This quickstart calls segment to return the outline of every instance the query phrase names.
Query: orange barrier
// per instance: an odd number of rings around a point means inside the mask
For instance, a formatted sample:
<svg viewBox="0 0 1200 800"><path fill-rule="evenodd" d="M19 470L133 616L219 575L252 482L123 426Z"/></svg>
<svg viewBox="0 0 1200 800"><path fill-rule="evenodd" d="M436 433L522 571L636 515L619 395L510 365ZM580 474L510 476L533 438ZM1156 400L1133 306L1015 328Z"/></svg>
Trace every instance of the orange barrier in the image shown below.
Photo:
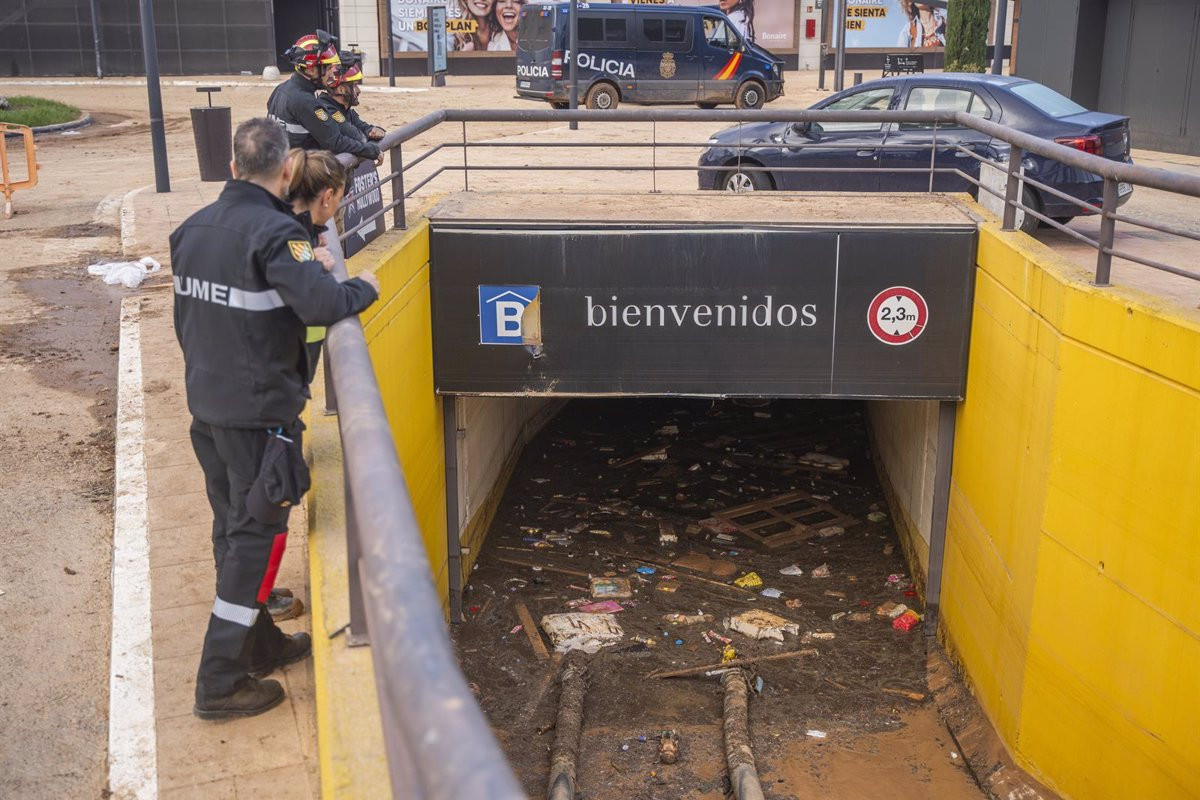
<svg viewBox="0 0 1200 800"><path fill-rule="evenodd" d="M0 148L0 187L5 197L5 219L10 219L13 215L12 195L18 189L33 188L37 183L37 172L38 166L35 160L35 147L33 133L30 127L8 123L0 123L0 135L5 141L5 145ZM10 176L6 139L9 132L18 132L23 139L27 169L27 176L25 180L19 181L11 181Z"/></svg>

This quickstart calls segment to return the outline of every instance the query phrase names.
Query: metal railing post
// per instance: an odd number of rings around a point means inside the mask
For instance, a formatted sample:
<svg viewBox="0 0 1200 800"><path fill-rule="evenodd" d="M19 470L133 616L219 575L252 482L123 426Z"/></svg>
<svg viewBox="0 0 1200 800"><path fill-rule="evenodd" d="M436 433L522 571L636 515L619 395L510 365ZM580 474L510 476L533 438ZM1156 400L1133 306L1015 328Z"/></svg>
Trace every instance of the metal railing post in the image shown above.
<svg viewBox="0 0 1200 800"><path fill-rule="evenodd" d="M1016 229L1016 214L1020 191L1020 170L1024 154L1023 150L1015 145L1011 145L1007 166L1007 178L1005 196L1005 204L1003 217L1002 230L1011 231Z"/></svg>
<svg viewBox="0 0 1200 800"><path fill-rule="evenodd" d="M343 455L343 475L345 524L346 532L348 583L350 615L349 628L347 634L348 645L352 647L369 645L368 626L363 595L361 573L361 548L350 478ZM346 449L343 443L343 454Z"/></svg>
<svg viewBox="0 0 1200 800"><path fill-rule="evenodd" d="M397 144L389 152L389 167L394 176L391 182L392 201L399 203L393 210L393 228L406 229L405 197L402 148L402 144Z"/></svg>
<svg viewBox="0 0 1200 800"><path fill-rule="evenodd" d="M324 342L321 348L324 361L324 386L325 404L324 413L328 416L337 414L337 403L336 392L332 374L332 370L328 347Z"/></svg>
<svg viewBox="0 0 1200 800"><path fill-rule="evenodd" d="M937 121L935 120L933 124L932 133L931 151L929 173L928 192L933 193L936 158L937 140Z"/></svg>
<svg viewBox="0 0 1200 800"><path fill-rule="evenodd" d="M651 193L658 193L656 180L657 160L657 148L656 121L652 121L652 188Z"/></svg>
<svg viewBox="0 0 1200 800"><path fill-rule="evenodd" d="M463 159L464 191L469 191L469 178L467 144L467 125L464 120L462 123Z"/></svg>
<svg viewBox="0 0 1200 800"><path fill-rule="evenodd" d="M1114 240L1116 221L1113 216L1116 212L1118 199L1118 182L1111 178L1105 178L1103 189L1102 217L1098 242L1097 262L1094 282L1096 286L1109 286L1112 260L1112 248Z"/></svg>

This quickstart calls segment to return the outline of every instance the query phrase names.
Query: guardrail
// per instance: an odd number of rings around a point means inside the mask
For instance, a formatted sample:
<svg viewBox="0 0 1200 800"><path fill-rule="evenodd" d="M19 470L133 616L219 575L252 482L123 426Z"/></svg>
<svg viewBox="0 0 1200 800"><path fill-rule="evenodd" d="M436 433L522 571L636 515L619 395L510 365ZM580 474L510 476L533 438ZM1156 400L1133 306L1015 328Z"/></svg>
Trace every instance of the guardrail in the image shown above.
<svg viewBox="0 0 1200 800"><path fill-rule="evenodd" d="M344 463L346 523L350 573L352 642L363 645L369 634L394 796L422 800L525 798L462 675L445 626L441 600L437 594L359 320L351 318L332 326L328 335L326 369L338 416ZM389 173L380 179L391 184L392 199L383 209L340 235L344 239L391 211L394 228L405 228L405 201L445 172L461 172L467 189L471 170L650 172L654 182L659 171L715 169L728 172L730 165L711 167L659 165L658 148L709 147L712 143L658 142L656 122L711 122L738 125L750 122L911 122L931 125L931 142L949 127L971 128L1008 145L1007 162L998 166L1008 175L1004 193L997 192L958 168L938 168L932 155L928 167L887 170L930 175L925 189L932 192L936 174L953 174L1004 200L1003 228L1013 230L1018 209L1097 247L1096 285L1108 285L1113 255L1200 281L1200 274L1112 249L1116 221L1199 240L1198 235L1163 224L1117 214L1118 181L1200 198L1200 178L1104 159L962 113L895 112L624 110L601 112L534 110L437 111L389 132L379 144L389 153ZM1102 214L1101 236L1097 241L1062 226L1021 202L1021 181L1052 193L1056 190L1022 175L1025 153L1034 153L1104 178L1102 207L1065 196L1088 212ZM473 122L647 122L652 124L651 142L470 142L466 125ZM468 150L504 147L651 148L650 165L548 164L530 166L470 165ZM435 145L405 164L402 147L416 137L448 122L461 124L461 142ZM404 181L409 170L448 148L462 148L463 164L441 166L406 190ZM742 166L740 157L753 150L785 145L737 143L738 170L783 172L780 168ZM331 236L337 277L347 278L340 242ZM835 169L791 168L798 172L862 172L880 167ZM933 602L938 590L932 569L928 594ZM986 158L956 143L954 148L982 161ZM358 159L339 156L349 168ZM350 203L375 187L343 200Z"/></svg>

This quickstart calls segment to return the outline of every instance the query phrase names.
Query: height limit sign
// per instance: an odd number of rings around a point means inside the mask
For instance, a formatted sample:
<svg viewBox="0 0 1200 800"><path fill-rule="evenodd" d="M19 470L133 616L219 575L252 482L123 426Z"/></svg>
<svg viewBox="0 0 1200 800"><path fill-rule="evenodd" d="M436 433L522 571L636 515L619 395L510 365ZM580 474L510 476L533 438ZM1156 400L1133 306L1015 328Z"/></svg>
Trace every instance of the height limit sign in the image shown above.
<svg viewBox="0 0 1200 800"><path fill-rule="evenodd" d="M901 345L909 343L918 338L928 323L928 307L922 295L909 287L896 286L888 288L875 296L869 307L867 317L868 327L876 339L888 345Z"/></svg>

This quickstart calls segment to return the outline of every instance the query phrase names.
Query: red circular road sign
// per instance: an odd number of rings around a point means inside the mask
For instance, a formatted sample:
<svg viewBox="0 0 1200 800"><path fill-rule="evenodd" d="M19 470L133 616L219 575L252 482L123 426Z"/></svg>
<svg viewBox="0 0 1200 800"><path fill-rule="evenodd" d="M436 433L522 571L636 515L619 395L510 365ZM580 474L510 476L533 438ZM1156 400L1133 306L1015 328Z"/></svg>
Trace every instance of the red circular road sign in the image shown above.
<svg viewBox="0 0 1200 800"><path fill-rule="evenodd" d="M914 341L924 330L928 322L929 313L927 303L920 293L908 287L897 286L886 289L875 296L868 309L867 320L870 331L880 341L889 345L902 345Z"/></svg>

